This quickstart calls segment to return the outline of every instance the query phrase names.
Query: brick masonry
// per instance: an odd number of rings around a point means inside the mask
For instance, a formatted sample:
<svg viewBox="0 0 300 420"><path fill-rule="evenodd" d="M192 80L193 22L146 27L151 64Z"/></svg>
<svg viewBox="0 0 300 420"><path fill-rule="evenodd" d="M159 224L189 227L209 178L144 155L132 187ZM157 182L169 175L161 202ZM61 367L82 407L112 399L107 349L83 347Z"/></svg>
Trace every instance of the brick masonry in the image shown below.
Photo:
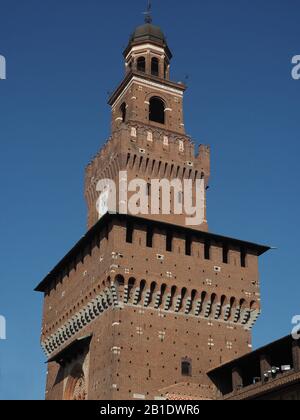
<svg viewBox="0 0 300 420"><path fill-rule="evenodd" d="M129 180L139 176L149 182L153 178L175 178L203 179L208 187L210 172L210 151L208 146L201 145L196 155L193 142L185 133L183 118L183 85L169 81L169 67L170 52L164 40L157 42L150 38L147 42L132 39L126 53L126 77L109 101L112 108L112 136L88 166L86 172L85 196L88 208L88 233L42 282L36 289L44 293L42 345L49 360L47 378L46 398L50 400L75 399L103 400L130 399L171 399L179 393L182 399L213 399L215 394L214 386L206 372L251 350L251 329L260 313L258 258L267 248L241 241L209 234L207 221L193 230L185 228L184 215L152 216L141 218L107 216L98 222L96 183L103 178L117 179L120 170L128 170ZM151 98L160 96L165 105L165 124L149 120L149 109ZM158 52L160 74L156 77L151 72L151 57L157 57ZM137 60L143 54L147 56L145 72L138 71ZM81 338L91 336L90 345L80 348ZM168 70L163 73L165 59Z"/></svg>

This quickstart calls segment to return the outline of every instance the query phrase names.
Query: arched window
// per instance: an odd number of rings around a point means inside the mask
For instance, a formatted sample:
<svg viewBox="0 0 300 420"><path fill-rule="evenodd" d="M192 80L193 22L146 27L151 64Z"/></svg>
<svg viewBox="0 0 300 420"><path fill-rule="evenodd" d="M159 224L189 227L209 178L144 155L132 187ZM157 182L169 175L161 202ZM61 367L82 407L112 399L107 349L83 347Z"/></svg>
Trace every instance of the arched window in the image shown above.
<svg viewBox="0 0 300 420"><path fill-rule="evenodd" d="M163 100L157 97L153 97L150 101L149 112L149 120L155 122L162 124L165 124L165 105L163 101Z"/></svg>
<svg viewBox="0 0 300 420"><path fill-rule="evenodd" d="M141 72L145 72L146 70L146 61L145 57L139 57L137 61L137 70Z"/></svg>
<svg viewBox="0 0 300 420"><path fill-rule="evenodd" d="M159 60L156 58L152 58L151 65L151 74L154 76L158 77L159 75Z"/></svg>
<svg viewBox="0 0 300 420"><path fill-rule="evenodd" d="M127 106L125 102L121 105L121 107L120 108L122 120L122 122L125 122L126 120Z"/></svg>
<svg viewBox="0 0 300 420"><path fill-rule="evenodd" d="M181 363L181 372L182 376L192 376L192 364L191 360L183 359Z"/></svg>

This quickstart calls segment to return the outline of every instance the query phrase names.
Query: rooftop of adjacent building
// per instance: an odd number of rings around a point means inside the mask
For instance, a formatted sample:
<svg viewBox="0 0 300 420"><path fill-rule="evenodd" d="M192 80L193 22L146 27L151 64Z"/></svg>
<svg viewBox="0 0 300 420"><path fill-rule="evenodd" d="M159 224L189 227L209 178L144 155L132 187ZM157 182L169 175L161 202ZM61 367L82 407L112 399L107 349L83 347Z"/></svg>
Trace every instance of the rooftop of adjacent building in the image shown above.
<svg viewBox="0 0 300 420"><path fill-rule="evenodd" d="M208 372L208 375L215 384L219 392L220 397L226 399L252 399L280 389L285 386L300 382L300 366L299 362L300 350L300 340L295 340L289 335L256 350L237 359L231 361ZM238 375L239 379L234 385L233 375Z"/></svg>

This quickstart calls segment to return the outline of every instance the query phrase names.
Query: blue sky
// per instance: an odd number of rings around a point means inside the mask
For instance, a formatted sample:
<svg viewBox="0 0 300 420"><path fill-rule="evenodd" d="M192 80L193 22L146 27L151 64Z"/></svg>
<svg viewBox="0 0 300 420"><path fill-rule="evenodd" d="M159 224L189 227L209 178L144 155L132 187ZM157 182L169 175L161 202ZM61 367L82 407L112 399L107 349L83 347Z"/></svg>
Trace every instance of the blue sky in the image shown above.
<svg viewBox="0 0 300 420"><path fill-rule="evenodd" d="M0 0L0 52L7 60L7 81L0 80L0 180L1 202L0 235L0 313L7 318L7 341L0 341L0 399L42 399L44 395L45 359L38 344L41 325L42 296L33 292L34 287L86 230L86 210L83 194L84 167L110 134L110 110L106 104L109 94L123 77L122 50L135 26L142 22L146 1L140 0L106 2L97 0ZM211 144L212 151L212 175L209 194L208 213L210 229L214 232L278 247L260 260L263 313L254 330L254 346L259 346L291 332L291 317L300 312L299 302L300 290L299 254L300 168L299 162L300 146L300 82L291 78L291 58L300 52L299 0L214 0L154 1L154 21L164 29L174 54L172 77L177 81L189 76L185 105L185 120L188 133L199 143Z"/></svg>

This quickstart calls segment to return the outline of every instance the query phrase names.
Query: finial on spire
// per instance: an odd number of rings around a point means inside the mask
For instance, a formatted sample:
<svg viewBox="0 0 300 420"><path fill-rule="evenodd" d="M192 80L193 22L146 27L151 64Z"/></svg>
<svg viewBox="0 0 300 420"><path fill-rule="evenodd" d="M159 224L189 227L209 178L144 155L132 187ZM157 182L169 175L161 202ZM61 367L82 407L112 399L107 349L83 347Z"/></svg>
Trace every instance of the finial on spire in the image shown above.
<svg viewBox="0 0 300 420"><path fill-rule="evenodd" d="M145 23L147 24L151 24L152 22L152 5L151 0L148 0L147 3L147 11L143 14L145 14Z"/></svg>

